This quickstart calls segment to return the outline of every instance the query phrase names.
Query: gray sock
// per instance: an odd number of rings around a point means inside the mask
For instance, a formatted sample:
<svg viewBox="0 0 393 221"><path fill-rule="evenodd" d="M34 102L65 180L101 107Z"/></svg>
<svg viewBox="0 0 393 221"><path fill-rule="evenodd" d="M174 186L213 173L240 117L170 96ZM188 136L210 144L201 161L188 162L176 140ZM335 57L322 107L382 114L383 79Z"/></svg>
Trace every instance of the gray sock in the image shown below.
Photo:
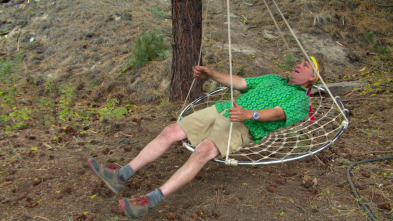
<svg viewBox="0 0 393 221"><path fill-rule="evenodd" d="M153 208L155 206L160 202L165 199L164 198L162 191L159 189L155 189L155 190L151 192L146 195L147 196L151 199L148 200L149 206L149 208Z"/></svg>
<svg viewBox="0 0 393 221"><path fill-rule="evenodd" d="M126 165L121 168L120 167L119 173L119 177L120 181L125 182L135 173L131 166L128 164Z"/></svg>

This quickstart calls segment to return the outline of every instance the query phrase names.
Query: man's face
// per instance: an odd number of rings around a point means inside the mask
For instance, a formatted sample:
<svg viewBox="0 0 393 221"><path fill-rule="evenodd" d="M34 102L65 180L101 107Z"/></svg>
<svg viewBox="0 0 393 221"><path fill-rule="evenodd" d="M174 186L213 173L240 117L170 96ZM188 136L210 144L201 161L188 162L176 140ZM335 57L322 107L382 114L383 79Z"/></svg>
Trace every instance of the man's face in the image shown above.
<svg viewBox="0 0 393 221"><path fill-rule="evenodd" d="M300 63L299 63L290 75L288 84L296 84L306 86L312 81L315 80L316 76L313 76L313 70L312 65L307 61L309 60L305 59Z"/></svg>

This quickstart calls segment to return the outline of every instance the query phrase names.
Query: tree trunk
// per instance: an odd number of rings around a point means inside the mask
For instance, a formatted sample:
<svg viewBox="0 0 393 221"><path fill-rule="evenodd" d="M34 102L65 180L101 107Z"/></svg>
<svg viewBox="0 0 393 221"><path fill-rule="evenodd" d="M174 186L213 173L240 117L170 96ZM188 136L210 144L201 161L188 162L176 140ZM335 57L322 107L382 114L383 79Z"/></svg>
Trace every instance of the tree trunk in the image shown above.
<svg viewBox="0 0 393 221"><path fill-rule="evenodd" d="M172 0L172 23L173 45L172 77L171 79L170 96L171 101L185 100L193 80L192 68L198 64L199 54L201 44L202 30L202 0ZM203 81L197 79L190 94L190 100L194 99L202 94L202 87Z"/></svg>

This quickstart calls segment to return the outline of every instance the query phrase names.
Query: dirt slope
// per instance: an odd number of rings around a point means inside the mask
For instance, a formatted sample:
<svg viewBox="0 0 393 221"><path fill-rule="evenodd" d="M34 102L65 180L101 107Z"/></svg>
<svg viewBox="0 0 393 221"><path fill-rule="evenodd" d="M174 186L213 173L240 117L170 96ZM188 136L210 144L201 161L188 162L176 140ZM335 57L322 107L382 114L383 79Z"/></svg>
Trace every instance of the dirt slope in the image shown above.
<svg viewBox="0 0 393 221"><path fill-rule="evenodd" d="M87 166L87 159L92 156L104 164L119 167L128 162L167 125L175 122L182 103L168 103L171 58L153 61L141 68L132 68L122 75L117 76L133 49L134 43L141 32L159 29L169 46L171 41L171 2L167 0L52 0L0 1L0 54L3 59L15 60L21 52L20 72L15 72L16 101L12 106L7 104L12 85L9 81L0 82L0 116L22 115L22 110L30 112L22 127L16 129L13 119L0 120L0 220L126 220L119 208L117 201L123 197L138 196L161 186L191 154L178 143L156 162L136 174L127 184L128 188L115 197L96 177ZM365 86L343 90L339 93L350 112L350 126L338 142L326 151L304 160L283 164L258 167L229 167L211 161L191 183L169 197L141 220L367 220L367 215L359 206L348 185L346 170L351 163L366 159L392 155L392 93L393 1L350 0L318 1L282 0L278 4L308 53L321 57L324 61L326 72L323 78L328 83L354 81L362 82ZM255 0L245 1L231 1L231 13L234 73L244 76L254 76L274 72L284 76L289 72L284 68L286 48L263 3ZM392 220L393 182L392 160L361 165L353 170L353 179L361 197L380 220ZM210 1L208 13L204 20L203 63L211 67L227 73L228 61L225 1ZM70 105L75 114L63 120L59 119L62 97L48 90L48 82L53 82L54 92L68 84L76 90ZM116 107L125 107L127 111L125 119L101 118L100 112L107 104L107 99L117 98L119 102ZM298 59L303 56L273 6L273 12L285 34L286 41Z"/></svg>

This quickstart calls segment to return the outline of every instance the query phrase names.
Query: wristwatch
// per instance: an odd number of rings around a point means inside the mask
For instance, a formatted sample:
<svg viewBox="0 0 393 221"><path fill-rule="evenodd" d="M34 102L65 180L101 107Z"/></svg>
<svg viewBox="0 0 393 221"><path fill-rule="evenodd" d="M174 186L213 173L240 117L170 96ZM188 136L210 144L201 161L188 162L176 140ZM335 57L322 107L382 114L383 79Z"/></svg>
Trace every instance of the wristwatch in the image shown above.
<svg viewBox="0 0 393 221"><path fill-rule="evenodd" d="M256 121L259 117L258 113L256 113L258 112L254 110L253 116L252 120L255 120Z"/></svg>

